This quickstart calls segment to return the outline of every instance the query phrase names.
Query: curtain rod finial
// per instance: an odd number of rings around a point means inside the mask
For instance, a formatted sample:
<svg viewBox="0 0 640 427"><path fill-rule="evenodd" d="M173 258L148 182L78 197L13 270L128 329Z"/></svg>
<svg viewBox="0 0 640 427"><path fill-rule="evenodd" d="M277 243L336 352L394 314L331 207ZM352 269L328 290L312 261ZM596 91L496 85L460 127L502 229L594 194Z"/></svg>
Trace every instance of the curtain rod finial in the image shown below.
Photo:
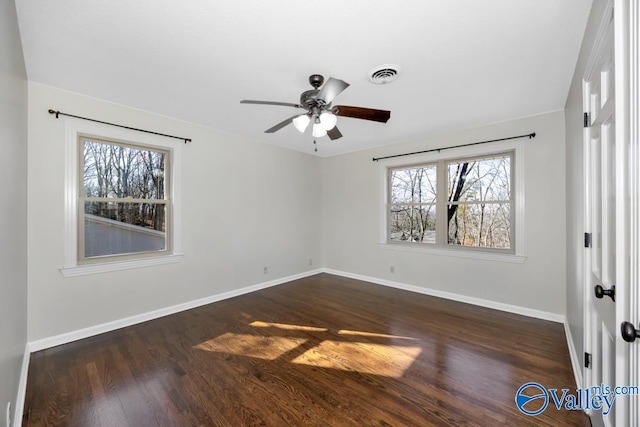
<svg viewBox="0 0 640 427"><path fill-rule="evenodd" d="M48 112L50 114L55 114L56 118L59 118L59 111L56 111L52 109L49 109Z"/></svg>
<svg viewBox="0 0 640 427"><path fill-rule="evenodd" d="M529 135L529 139L531 139L535 137L536 137L536 133L534 132Z"/></svg>

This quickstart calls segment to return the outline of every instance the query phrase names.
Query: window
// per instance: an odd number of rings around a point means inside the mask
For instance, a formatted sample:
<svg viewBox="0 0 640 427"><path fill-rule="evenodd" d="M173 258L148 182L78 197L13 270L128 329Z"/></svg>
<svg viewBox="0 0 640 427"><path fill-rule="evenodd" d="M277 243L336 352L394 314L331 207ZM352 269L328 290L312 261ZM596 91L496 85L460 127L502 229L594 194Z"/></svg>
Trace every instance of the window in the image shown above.
<svg viewBox="0 0 640 427"><path fill-rule="evenodd" d="M505 254L516 254L516 200L514 192L515 170L515 150L450 159L438 159L414 165L400 165L386 168L387 207L385 212L386 222L386 243L417 247L472 249Z"/></svg>
<svg viewBox="0 0 640 427"><path fill-rule="evenodd" d="M436 243L437 177L437 164L428 164L420 166L390 170L390 187L389 240L393 241L410 242Z"/></svg>
<svg viewBox="0 0 640 427"><path fill-rule="evenodd" d="M168 228L171 227L170 197L170 177L168 165L170 154L164 150L103 140L92 137L81 135L78 143L81 166L79 199L80 217L78 224L79 245L78 258L81 263L134 255L166 253L170 248Z"/></svg>
<svg viewBox="0 0 640 427"><path fill-rule="evenodd" d="M65 123L65 242L64 265L60 272L66 277L178 262L182 260L180 216L181 145L161 137L89 122L69 119Z"/></svg>
<svg viewBox="0 0 640 427"><path fill-rule="evenodd" d="M512 166L512 152L488 157L451 161L447 162L447 244L452 245L511 250L513 237L511 233L513 220L511 215L513 202L511 196Z"/></svg>

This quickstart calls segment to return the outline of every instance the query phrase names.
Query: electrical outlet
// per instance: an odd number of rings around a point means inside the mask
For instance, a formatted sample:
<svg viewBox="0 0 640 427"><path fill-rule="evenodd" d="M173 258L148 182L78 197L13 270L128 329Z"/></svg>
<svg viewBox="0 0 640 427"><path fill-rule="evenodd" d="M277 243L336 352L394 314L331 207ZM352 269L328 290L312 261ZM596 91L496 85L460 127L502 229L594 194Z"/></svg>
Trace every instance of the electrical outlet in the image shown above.
<svg viewBox="0 0 640 427"><path fill-rule="evenodd" d="M7 427L11 427L11 403L10 400L7 404L6 411L6 425Z"/></svg>
<svg viewBox="0 0 640 427"><path fill-rule="evenodd" d="M390 266L390 273L395 273L395 268L394 266Z"/></svg>
<svg viewBox="0 0 640 427"><path fill-rule="evenodd" d="M263 269L263 273L266 274L268 274L268 268L266 265Z"/></svg>
<svg viewBox="0 0 640 427"><path fill-rule="evenodd" d="M313 264L313 260L311 257L309 260L309 266L312 266Z"/></svg>

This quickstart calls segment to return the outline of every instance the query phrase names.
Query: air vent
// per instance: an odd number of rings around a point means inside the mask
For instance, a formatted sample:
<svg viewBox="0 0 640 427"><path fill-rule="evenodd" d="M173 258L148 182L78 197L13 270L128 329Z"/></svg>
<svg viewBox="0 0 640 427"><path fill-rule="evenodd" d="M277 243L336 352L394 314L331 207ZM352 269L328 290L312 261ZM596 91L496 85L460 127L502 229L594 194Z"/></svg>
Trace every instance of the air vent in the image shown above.
<svg viewBox="0 0 640 427"><path fill-rule="evenodd" d="M368 79L371 83L376 84L387 84L392 82L399 77L400 69L398 65L388 64L384 64L379 66L375 67L369 71L368 75Z"/></svg>

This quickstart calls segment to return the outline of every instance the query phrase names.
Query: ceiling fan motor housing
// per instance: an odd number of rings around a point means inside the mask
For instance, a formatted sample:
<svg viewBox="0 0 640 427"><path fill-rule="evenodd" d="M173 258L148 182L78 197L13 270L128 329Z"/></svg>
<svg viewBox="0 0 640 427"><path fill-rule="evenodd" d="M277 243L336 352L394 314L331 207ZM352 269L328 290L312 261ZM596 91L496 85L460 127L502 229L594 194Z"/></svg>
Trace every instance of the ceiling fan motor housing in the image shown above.
<svg viewBox="0 0 640 427"><path fill-rule="evenodd" d="M320 90L316 89L312 89L314 90L309 90L302 93L300 97L300 104L304 107L310 110L314 107L318 106L318 101L317 96Z"/></svg>
<svg viewBox="0 0 640 427"><path fill-rule="evenodd" d="M313 74L309 76L309 82L314 88L314 89L303 92L300 97L300 105L301 105L310 111L308 112L314 114L312 113L317 112L313 110L323 110L324 105L324 101L317 98L318 93L320 92L319 88L324 82L324 77L319 74Z"/></svg>

